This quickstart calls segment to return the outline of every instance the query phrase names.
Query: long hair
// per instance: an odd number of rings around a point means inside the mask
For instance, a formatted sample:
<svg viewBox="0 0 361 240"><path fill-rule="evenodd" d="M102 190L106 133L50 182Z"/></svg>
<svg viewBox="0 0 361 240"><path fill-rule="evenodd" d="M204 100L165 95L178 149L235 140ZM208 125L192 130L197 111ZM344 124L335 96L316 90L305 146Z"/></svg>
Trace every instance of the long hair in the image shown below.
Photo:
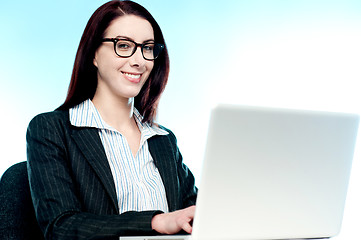
<svg viewBox="0 0 361 240"><path fill-rule="evenodd" d="M169 72L169 60L168 53L160 27L150 13L143 6L131 1L126 1L114 0L104 4L95 11L89 20L83 33L77 52L66 99L65 101L58 109L64 110L73 107L89 98L93 99L97 86L97 69L93 63L96 51L102 43L105 31L113 20L124 15L135 15L141 17L149 22L153 28L154 34L155 42L164 44L165 48L161 54L154 62L154 66L150 75L139 93L134 99L134 105L143 117L143 122L153 123L156 113L159 99L167 83Z"/></svg>

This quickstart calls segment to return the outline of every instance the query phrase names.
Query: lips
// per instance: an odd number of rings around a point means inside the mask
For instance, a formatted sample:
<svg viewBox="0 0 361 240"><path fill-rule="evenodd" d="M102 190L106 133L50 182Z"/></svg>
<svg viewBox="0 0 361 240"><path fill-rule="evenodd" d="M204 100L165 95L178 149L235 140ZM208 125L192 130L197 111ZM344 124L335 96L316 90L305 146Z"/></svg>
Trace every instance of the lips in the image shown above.
<svg viewBox="0 0 361 240"><path fill-rule="evenodd" d="M141 79L142 74L138 73L132 73L122 72L126 79L130 81L131 82L135 83L139 83Z"/></svg>

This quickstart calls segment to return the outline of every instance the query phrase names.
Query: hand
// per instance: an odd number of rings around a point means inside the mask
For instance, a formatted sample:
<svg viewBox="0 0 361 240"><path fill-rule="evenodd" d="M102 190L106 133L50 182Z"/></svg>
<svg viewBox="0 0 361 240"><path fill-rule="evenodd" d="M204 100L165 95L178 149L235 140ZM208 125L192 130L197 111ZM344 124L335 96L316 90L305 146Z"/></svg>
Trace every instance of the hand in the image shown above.
<svg viewBox="0 0 361 240"><path fill-rule="evenodd" d="M192 228L191 223L194 217L195 210L195 206L192 206L187 208L168 213L164 213L154 216L151 222L152 228L159 233L164 234L173 234L177 233L182 230L183 230L188 233L192 233Z"/></svg>

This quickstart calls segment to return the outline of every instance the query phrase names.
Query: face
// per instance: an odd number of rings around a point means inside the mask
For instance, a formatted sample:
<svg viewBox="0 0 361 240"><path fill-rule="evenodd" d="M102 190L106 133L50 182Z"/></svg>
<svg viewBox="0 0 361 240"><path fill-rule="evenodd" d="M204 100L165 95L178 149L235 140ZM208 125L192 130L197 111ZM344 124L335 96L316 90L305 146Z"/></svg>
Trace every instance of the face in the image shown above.
<svg viewBox="0 0 361 240"><path fill-rule="evenodd" d="M114 50L114 46L113 42L103 42L99 48L97 49L93 63L97 67L98 71L97 73L98 81L97 89L95 95L98 96L103 96L121 98L127 99L135 97L140 91L149 76L154 65L154 61L145 60L142 55L140 46L131 57L125 58L117 56ZM154 41L154 35L152 25L146 20L134 15L124 15L112 21L111 23L104 33L104 38L118 38L116 37L126 38L134 41L138 43L143 43L152 40Z"/></svg>

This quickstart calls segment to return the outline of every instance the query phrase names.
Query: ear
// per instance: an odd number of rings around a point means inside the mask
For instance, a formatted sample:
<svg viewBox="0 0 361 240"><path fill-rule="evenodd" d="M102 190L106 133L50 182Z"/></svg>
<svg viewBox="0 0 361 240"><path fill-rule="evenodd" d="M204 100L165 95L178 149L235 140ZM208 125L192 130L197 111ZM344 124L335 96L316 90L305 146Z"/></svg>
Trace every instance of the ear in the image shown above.
<svg viewBox="0 0 361 240"><path fill-rule="evenodd" d="M93 61L94 66L98 68L97 57L97 53L96 51Z"/></svg>

